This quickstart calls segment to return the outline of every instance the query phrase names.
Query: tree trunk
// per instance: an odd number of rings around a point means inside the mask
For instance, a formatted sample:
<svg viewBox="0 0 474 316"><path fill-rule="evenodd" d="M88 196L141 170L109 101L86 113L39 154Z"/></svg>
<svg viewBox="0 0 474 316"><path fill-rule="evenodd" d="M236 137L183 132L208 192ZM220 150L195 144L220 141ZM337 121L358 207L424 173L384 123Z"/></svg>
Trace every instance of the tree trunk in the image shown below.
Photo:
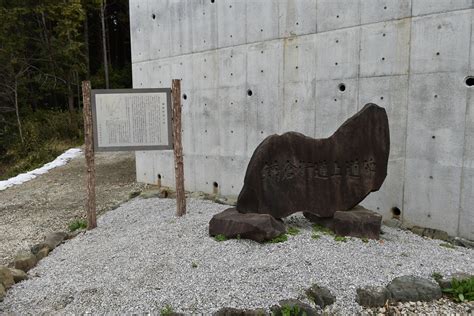
<svg viewBox="0 0 474 316"><path fill-rule="evenodd" d="M15 108L18 126L20 137L22 144L24 143L24 139L23 136L21 123L19 111L18 100L18 83L16 77L15 79L14 86L14 90Z"/></svg>
<svg viewBox="0 0 474 316"><path fill-rule="evenodd" d="M103 57L104 61L104 69L105 79L106 89L109 89L109 76L108 63L106 39L105 18L105 14L106 0L103 0L102 2L100 16L101 16L102 34Z"/></svg>
<svg viewBox="0 0 474 316"><path fill-rule="evenodd" d="M75 118L74 98L74 94L73 90L71 86L71 80L69 80L67 84L68 86L68 107L70 119L70 123L74 130L76 131L78 128L77 122Z"/></svg>
<svg viewBox="0 0 474 316"><path fill-rule="evenodd" d="M85 10L86 12L84 22L84 33L85 53L86 60L87 76L87 80L90 80L90 65L89 46L89 36L88 19L87 10ZM79 97L80 93L78 93L78 99L81 98ZM79 89L79 83L78 85L78 91Z"/></svg>

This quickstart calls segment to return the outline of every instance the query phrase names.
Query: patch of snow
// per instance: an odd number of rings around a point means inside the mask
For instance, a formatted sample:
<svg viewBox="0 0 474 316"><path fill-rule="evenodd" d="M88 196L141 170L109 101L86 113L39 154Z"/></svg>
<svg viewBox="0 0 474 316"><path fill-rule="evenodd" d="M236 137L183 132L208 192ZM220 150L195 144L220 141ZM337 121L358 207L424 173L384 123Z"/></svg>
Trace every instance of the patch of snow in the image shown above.
<svg viewBox="0 0 474 316"><path fill-rule="evenodd" d="M39 175L47 173L51 169L64 165L70 160L76 157L82 153L82 150L79 148L71 148L59 156L51 162L47 163L41 167L31 171L17 175L17 176L10 178L6 180L0 181L0 191L4 190L12 186L16 185L21 184L35 178Z"/></svg>

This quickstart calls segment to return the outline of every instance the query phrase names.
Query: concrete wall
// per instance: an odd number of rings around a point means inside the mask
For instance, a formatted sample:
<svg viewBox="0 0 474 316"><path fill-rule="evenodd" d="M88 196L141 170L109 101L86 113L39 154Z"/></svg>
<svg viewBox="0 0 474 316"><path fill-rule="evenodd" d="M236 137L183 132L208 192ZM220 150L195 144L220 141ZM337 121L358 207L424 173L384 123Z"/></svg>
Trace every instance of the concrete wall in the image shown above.
<svg viewBox="0 0 474 316"><path fill-rule="evenodd" d="M186 190L212 192L214 181L223 195L237 195L241 189L247 164L256 146L268 135L293 130L318 138L330 136L343 121L355 113L366 103L373 102L386 108L389 116L391 132L391 149L388 176L381 190L370 195L362 204L379 212L387 218L391 216L391 207L401 208L403 218L419 225L442 229L453 235L474 239L474 91L465 85L465 77L473 73L474 59L472 32L473 13L472 0L180 0L131 0L130 5L134 88L170 87L172 78L182 78ZM163 185L175 186L172 151L136 152L138 181L156 183L159 174ZM343 92L338 88L341 83L347 88Z"/></svg>

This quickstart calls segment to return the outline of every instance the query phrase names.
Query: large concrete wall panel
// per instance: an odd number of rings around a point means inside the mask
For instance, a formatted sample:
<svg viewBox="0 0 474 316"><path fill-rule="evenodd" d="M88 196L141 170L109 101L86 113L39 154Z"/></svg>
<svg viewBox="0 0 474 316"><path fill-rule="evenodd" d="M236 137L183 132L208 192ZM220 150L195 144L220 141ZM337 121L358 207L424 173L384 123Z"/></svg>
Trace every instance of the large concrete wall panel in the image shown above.
<svg viewBox="0 0 474 316"><path fill-rule="evenodd" d="M316 32L316 21L317 15L316 4L316 0L287 0L283 1L278 1L279 5L279 29L280 37L286 37L314 33Z"/></svg>
<svg viewBox="0 0 474 316"><path fill-rule="evenodd" d="M317 31L322 32L359 25L360 23L360 4L361 0L317 0Z"/></svg>
<svg viewBox="0 0 474 316"><path fill-rule="evenodd" d="M149 13L148 6L148 1L130 1L130 33L133 43L131 46L131 56L133 62L138 62L150 59L149 58L150 48L150 44L149 39L150 33L148 28L151 28L150 20L152 19L151 13Z"/></svg>
<svg viewBox="0 0 474 316"><path fill-rule="evenodd" d="M196 52L218 48L217 47L218 40L217 35L217 5L209 0L192 0L192 24L193 52Z"/></svg>
<svg viewBox="0 0 474 316"><path fill-rule="evenodd" d="M245 44L247 40L246 29L246 23L247 1L235 0L229 0L225 1L217 1L218 37L218 47L220 48L238 45ZM233 23L228 23L228 21L233 21Z"/></svg>
<svg viewBox="0 0 474 316"><path fill-rule="evenodd" d="M465 145L464 152L462 181L461 186L461 205L459 217L459 235L463 236L472 240L474 240L474 174L474 90L466 88L468 89L467 96L468 100L465 119L466 125L464 145Z"/></svg>
<svg viewBox="0 0 474 316"><path fill-rule="evenodd" d="M193 41L192 4L193 0L169 0L170 24L171 28L170 33L171 39L170 48L171 56L181 55L191 53L193 50Z"/></svg>
<svg viewBox="0 0 474 316"><path fill-rule="evenodd" d="M170 56L171 52L171 35L172 27L169 0L162 0L158 1L148 1L148 11L151 16L147 18L152 20L150 32L151 35L149 39L149 59L153 60Z"/></svg>
<svg viewBox="0 0 474 316"><path fill-rule="evenodd" d="M246 20L247 43L259 42L268 40L277 39L279 36L279 20L278 1L247 1L246 16L247 22Z"/></svg>
<svg viewBox="0 0 474 316"><path fill-rule="evenodd" d="M459 209L465 126L466 92L464 87L459 79L460 73L444 73L440 74L424 74L410 75L410 85L408 115L406 166L405 181L405 198L404 217L413 222L420 223L424 221L428 226L446 230L451 234L457 234Z"/></svg>
<svg viewBox="0 0 474 316"><path fill-rule="evenodd" d="M410 34L411 19L405 19L389 23L385 22L363 26L361 30L360 73L360 77L368 77L407 74L409 66Z"/></svg>
<svg viewBox="0 0 474 316"><path fill-rule="evenodd" d="M474 35L472 31L474 16L471 0L406 0L394 1L372 0L170 0L158 1L130 0L133 84L134 88L169 87L173 78L182 79L183 142L186 190L197 190L237 196L242 186L247 164L256 147L269 135L293 131L320 138L331 136L341 124L369 102L384 106L389 117L391 144L387 178L379 191L371 193L362 204L379 212L386 218L391 218L391 208L400 208L404 219L418 225L442 229L454 235L473 239L474 169L474 121L471 89L463 83L474 69ZM163 185L174 186L173 151L137 152L137 180L157 184L159 174Z"/></svg>
<svg viewBox="0 0 474 316"><path fill-rule="evenodd" d="M332 80L316 81L316 91L315 93L317 102L315 113L315 133L317 138L323 138L331 136L339 127L343 123L350 117L357 112L358 106L358 78L354 79L347 79L343 81L339 80ZM341 91L340 87L341 83L345 86L344 91Z"/></svg>
<svg viewBox="0 0 474 316"><path fill-rule="evenodd" d="M360 35L360 28L357 27L347 29L323 33L318 33L316 36L316 80L352 78L358 77L359 71Z"/></svg>
<svg viewBox="0 0 474 316"><path fill-rule="evenodd" d="M382 1L378 0L362 0L360 12L361 12L361 24L365 24L398 19L409 17L411 14L411 0Z"/></svg>
<svg viewBox="0 0 474 316"><path fill-rule="evenodd" d="M445 72L464 71L468 69L471 27L471 13L468 9L463 11L453 12L443 14L413 18L411 41L411 54L410 58L411 62L410 69L411 73L424 73Z"/></svg>
<svg viewBox="0 0 474 316"><path fill-rule="evenodd" d="M412 0L412 12L413 16L424 15L436 13L446 12L459 10L463 9L467 9L472 7L472 0Z"/></svg>

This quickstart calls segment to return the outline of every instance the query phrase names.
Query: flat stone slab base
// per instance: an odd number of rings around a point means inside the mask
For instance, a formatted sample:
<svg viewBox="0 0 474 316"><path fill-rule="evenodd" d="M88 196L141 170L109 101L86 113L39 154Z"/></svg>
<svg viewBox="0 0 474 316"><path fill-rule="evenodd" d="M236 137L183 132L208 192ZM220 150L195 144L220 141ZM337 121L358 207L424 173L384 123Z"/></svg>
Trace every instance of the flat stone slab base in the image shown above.
<svg viewBox="0 0 474 316"><path fill-rule="evenodd" d="M361 206L357 206L354 208L346 212L339 211L334 214L334 231L337 235L364 238L379 239L382 219L381 215L373 211L366 209Z"/></svg>
<svg viewBox="0 0 474 316"><path fill-rule="evenodd" d="M270 240L286 232L286 228L282 221L276 219L268 214L262 214L250 213L246 214L240 213L234 208L230 208L213 216L209 224L209 232L210 236L223 235L228 238L239 238L250 239L259 242Z"/></svg>
<svg viewBox="0 0 474 316"><path fill-rule="evenodd" d="M322 218L310 213L304 213L305 217L312 222L332 230L336 235L364 238L379 239L382 220L382 215L358 205L350 210L348 211L336 211L333 218Z"/></svg>

